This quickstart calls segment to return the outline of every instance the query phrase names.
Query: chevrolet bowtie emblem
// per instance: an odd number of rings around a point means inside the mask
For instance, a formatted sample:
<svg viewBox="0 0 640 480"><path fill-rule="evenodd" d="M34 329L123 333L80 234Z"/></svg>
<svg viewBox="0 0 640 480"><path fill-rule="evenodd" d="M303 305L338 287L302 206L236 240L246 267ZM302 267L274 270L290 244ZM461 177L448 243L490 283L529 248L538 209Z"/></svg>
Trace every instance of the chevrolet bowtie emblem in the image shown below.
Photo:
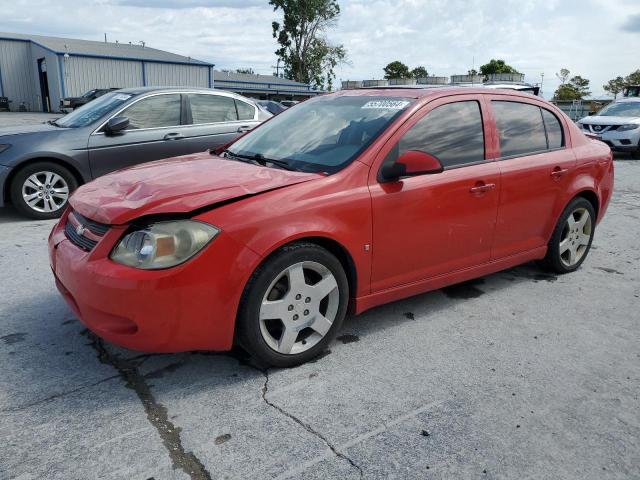
<svg viewBox="0 0 640 480"><path fill-rule="evenodd" d="M83 225L78 225L75 230L76 234L80 236L83 236L86 229Z"/></svg>

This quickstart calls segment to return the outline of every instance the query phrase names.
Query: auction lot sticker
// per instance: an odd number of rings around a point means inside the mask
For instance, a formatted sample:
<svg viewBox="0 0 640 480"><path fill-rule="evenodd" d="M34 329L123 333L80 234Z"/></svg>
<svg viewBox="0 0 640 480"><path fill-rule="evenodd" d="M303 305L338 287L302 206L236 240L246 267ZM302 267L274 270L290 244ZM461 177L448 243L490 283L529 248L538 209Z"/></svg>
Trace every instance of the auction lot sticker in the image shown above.
<svg viewBox="0 0 640 480"><path fill-rule="evenodd" d="M395 100L378 100L374 101L369 101L360 108L367 109L402 109L407 106L410 102L409 101Z"/></svg>

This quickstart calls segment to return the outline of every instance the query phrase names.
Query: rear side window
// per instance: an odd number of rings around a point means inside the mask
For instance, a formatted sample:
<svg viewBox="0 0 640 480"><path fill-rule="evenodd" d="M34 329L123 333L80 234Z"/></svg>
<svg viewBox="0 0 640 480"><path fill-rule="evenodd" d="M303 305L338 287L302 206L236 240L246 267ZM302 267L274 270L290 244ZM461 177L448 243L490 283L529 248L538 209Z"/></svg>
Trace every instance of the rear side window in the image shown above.
<svg viewBox="0 0 640 480"><path fill-rule="evenodd" d="M530 153L547 150L547 142L541 109L537 106L524 103L505 101L491 101L496 119L496 125L499 133L500 151L502 157L517 155L524 155Z"/></svg>
<svg viewBox="0 0 640 480"><path fill-rule="evenodd" d="M548 149L552 149L561 148L564 144L563 130L559 120L553 113L545 109L541 109L547 136Z"/></svg>
<svg viewBox="0 0 640 480"><path fill-rule="evenodd" d="M481 111L478 101L463 101L443 105L435 108L416 123L399 141L397 152L398 157L408 150L418 150L436 156L445 168L480 162L484 160L484 136Z"/></svg>
<svg viewBox="0 0 640 480"><path fill-rule="evenodd" d="M135 103L121 113L129 119L129 124L128 129L141 129L179 126L181 123L181 99L180 94L165 94L147 97Z"/></svg>
<svg viewBox="0 0 640 480"><path fill-rule="evenodd" d="M245 102L236 100L235 102L236 104L239 120L253 120L255 115L255 108L251 105Z"/></svg>
<svg viewBox="0 0 640 480"><path fill-rule="evenodd" d="M189 94L189 100L191 107L191 112L193 124L202 124L233 121L238 120L234 99L227 96L206 94Z"/></svg>

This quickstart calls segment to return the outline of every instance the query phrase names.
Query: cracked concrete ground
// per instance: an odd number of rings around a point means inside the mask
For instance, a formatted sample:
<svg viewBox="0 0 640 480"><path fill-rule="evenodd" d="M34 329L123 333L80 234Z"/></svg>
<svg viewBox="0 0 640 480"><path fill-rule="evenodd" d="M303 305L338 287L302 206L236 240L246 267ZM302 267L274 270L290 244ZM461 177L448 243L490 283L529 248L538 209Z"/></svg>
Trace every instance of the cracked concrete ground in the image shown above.
<svg viewBox="0 0 640 480"><path fill-rule="evenodd" d="M583 267L572 275L557 277L527 265L471 282L380 307L346 321L339 338L319 360L294 369L264 371L251 366L239 351L228 354L189 353L165 355L144 355L110 346L85 331L57 294L47 261L46 238L53 223L22 220L10 209L0 210L0 442L0 479L133 479L360 478L627 479L640 477L640 254L636 245L640 232L640 163L622 159L616 162L616 192L607 216L597 230L593 249Z"/></svg>

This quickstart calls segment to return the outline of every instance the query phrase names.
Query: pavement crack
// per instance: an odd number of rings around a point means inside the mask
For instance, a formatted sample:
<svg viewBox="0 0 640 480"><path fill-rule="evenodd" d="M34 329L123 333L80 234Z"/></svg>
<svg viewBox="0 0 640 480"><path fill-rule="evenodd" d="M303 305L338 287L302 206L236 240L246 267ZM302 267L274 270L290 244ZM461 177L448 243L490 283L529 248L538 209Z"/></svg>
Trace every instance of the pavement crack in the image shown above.
<svg viewBox="0 0 640 480"><path fill-rule="evenodd" d="M97 352L98 359L101 363L109 365L116 369L122 379L126 382L126 386L136 393L144 408L148 420L156 430L161 438L162 442L168 453L174 469L178 468L185 472L193 480L211 480L211 476L202 463L193 453L185 451L180 436L181 428L174 425L169 419L167 408L156 401L146 380L138 368L141 362L137 362L132 359L126 359L109 352L100 338L87 330L82 333L89 338L91 347Z"/></svg>
<svg viewBox="0 0 640 480"><path fill-rule="evenodd" d="M260 371L264 375L265 379L262 389L262 400L269 406L289 418L326 444L331 451L338 457L348 462L353 467L358 470L360 478L364 478L364 474L362 468L349 457L340 451L323 435L308 424L303 421L274 403L267 398L269 378L269 368L263 370L252 366L254 368Z"/></svg>
<svg viewBox="0 0 640 480"><path fill-rule="evenodd" d="M76 388L55 394L49 396L35 401L12 408L0 410L0 412L14 412L19 411L35 406L45 404L62 397L76 393L81 391L101 384L108 381L118 377L121 375L113 375L108 377L92 383L80 386Z"/></svg>

